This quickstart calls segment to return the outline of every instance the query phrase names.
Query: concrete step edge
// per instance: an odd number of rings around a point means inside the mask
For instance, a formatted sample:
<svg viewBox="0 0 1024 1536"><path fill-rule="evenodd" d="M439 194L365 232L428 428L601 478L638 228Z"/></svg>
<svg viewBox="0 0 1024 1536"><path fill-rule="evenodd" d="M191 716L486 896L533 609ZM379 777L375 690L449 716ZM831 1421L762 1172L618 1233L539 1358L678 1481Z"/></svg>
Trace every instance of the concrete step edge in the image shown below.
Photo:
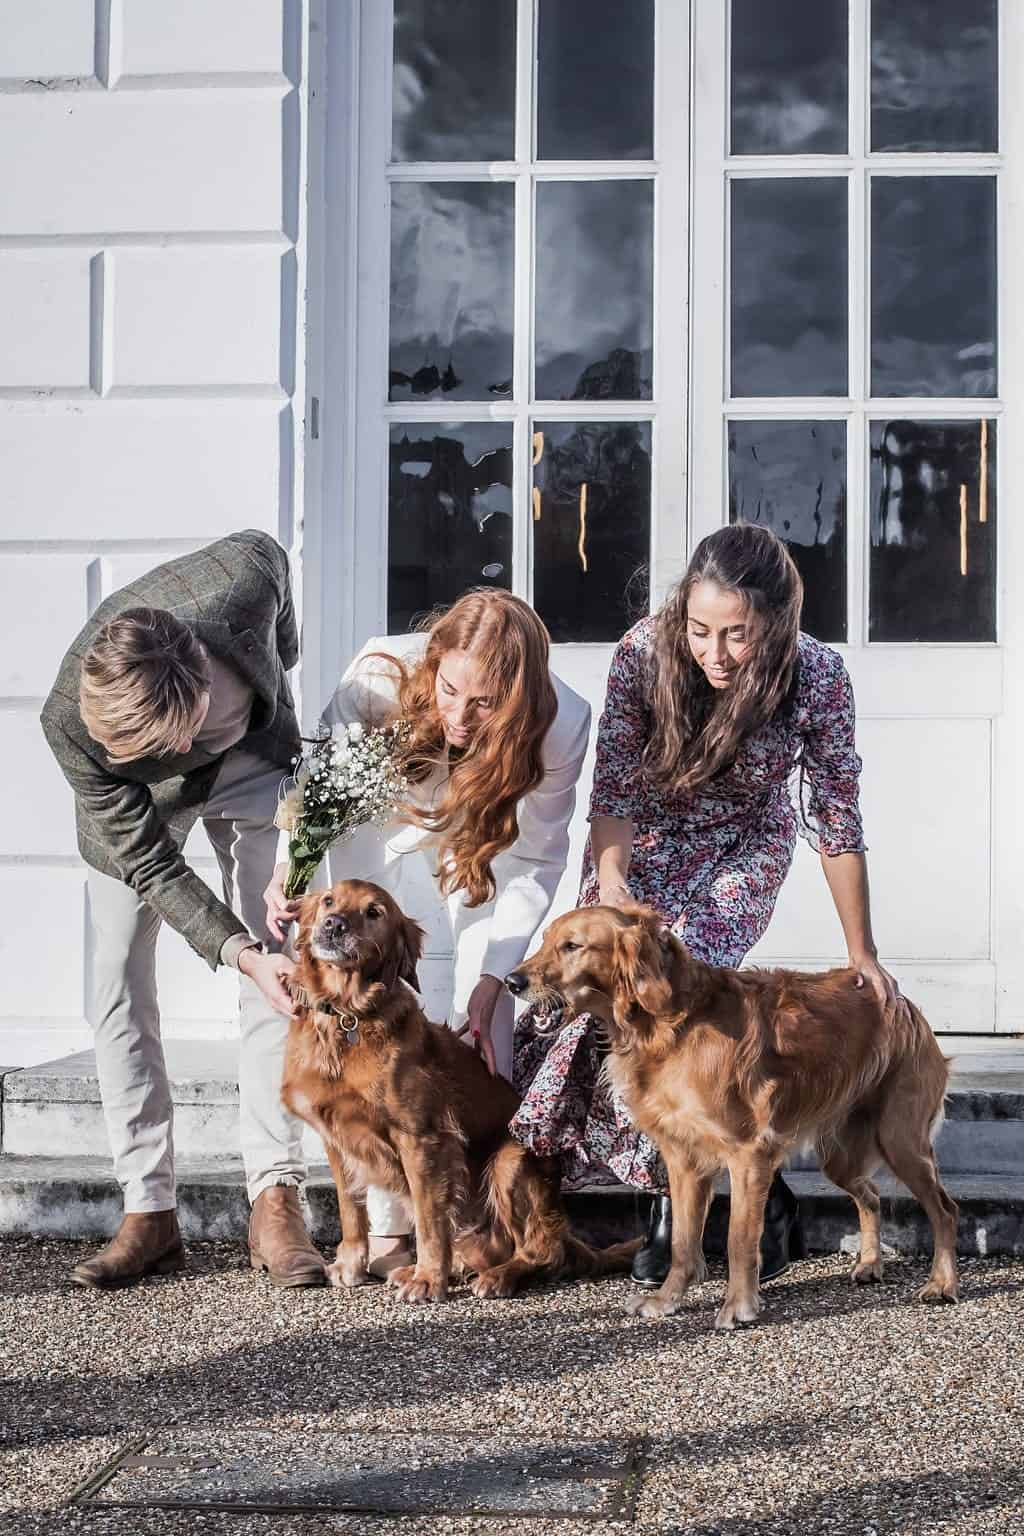
<svg viewBox="0 0 1024 1536"><path fill-rule="evenodd" d="M121 1213L121 1196L108 1164L100 1159L0 1158L0 1235L70 1238L106 1237L115 1230ZM964 1255L1024 1254L1024 1176L952 1175L945 1186L960 1205L959 1248ZM242 1170L237 1161L178 1163L178 1204L183 1233L192 1241L245 1240L249 1211ZM817 1173L789 1173L786 1178L799 1197L807 1244L812 1253L855 1248L857 1223L852 1201ZM611 1243L636 1235L645 1223L649 1203L643 1195L621 1188L590 1188L566 1195L574 1228L597 1244ZM923 1211L906 1191L892 1180L879 1180L883 1187L883 1237L899 1253L930 1253L931 1231ZM325 1246L337 1241L337 1208L330 1174L325 1165L312 1168L303 1195L313 1239ZM720 1192L713 1203L705 1238L708 1252L724 1252L728 1204Z"/></svg>
<svg viewBox="0 0 1024 1536"><path fill-rule="evenodd" d="M945 1107L945 1120L952 1122L1024 1120L1024 1085L1017 1091L1022 1074L993 1074L990 1083L979 1075L949 1091ZM0 1082L0 1096L5 1104L46 1106L89 1105L102 1112L98 1081L94 1075L60 1076L34 1074L30 1068L7 1073ZM237 1112L239 1097L237 1080L230 1078L177 1078L171 1077L170 1086L172 1102L177 1106L203 1106ZM1007 1077L1014 1079L1013 1086L1007 1086Z"/></svg>

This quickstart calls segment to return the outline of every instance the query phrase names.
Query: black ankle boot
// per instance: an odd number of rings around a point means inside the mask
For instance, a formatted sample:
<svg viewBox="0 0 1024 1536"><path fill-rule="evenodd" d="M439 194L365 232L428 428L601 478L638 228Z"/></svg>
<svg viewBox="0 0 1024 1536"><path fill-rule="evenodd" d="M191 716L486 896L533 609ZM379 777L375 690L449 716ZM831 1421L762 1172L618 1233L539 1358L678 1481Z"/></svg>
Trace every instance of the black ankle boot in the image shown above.
<svg viewBox="0 0 1024 1536"><path fill-rule="evenodd" d="M652 1202L645 1246L638 1251L633 1260L631 1278L637 1284L646 1288L657 1288L666 1280L671 1267L671 1245L672 1219L670 1198L665 1195L654 1195Z"/></svg>
<svg viewBox="0 0 1024 1536"><path fill-rule="evenodd" d="M765 1207L764 1226L760 1246L760 1281L764 1283L780 1276L787 1271L792 1261L805 1257L805 1247L797 1199L780 1174L776 1172Z"/></svg>

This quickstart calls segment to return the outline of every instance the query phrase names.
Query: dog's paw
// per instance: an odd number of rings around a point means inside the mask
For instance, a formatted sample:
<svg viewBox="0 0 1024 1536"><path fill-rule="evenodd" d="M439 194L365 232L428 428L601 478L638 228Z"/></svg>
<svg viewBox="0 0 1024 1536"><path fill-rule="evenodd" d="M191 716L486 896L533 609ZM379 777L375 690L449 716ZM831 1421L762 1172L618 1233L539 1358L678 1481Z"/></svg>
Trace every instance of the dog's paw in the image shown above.
<svg viewBox="0 0 1024 1536"><path fill-rule="evenodd" d="M336 1288L353 1289L368 1283L370 1279L367 1269L367 1252L363 1247L345 1249L343 1244L336 1253L334 1262L326 1267L326 1274L329 1285Z"/></svg>
<svg viewBox="0 0 1024 1536"><path fill-rule="evenodd" d="M394 1269L388 1276L386 1284L395 1289L397 1300L414 1304L420 1304L428 1302L445 1302L448 1298L448 1281L441 1275L420 1269L415 1264Z"/></svg>
<svg viewBox="0 0 1024 1536"><path fill-rule="evenodd" d="M518 1287L516 1279L512 1276L502 1272L502 1266L480 1272L469 1283L469 1289L476 1298L481 1300L500 1299L507 1299L515 1295Z"/></svg>
<svg viewBox="0 0 1024 1536"><path fill-rule="evenodd" d="M932 1277L929 1281L917 1295L917 1301L928 1304L956 1304L959 1300L959 1286L956 1278L944 1280Z"/></svg>
<svg viewBox="0 0 1024 1536"><path fill-rule="evenodd" d="M758 1320L763 1304L757 1293L751 1298L731 1298L727 1296L715 1319L714 1327L716 1331L732 1331L742 1325L750 1325Z"/></svg>
<svg viewBox="0 0 1024 1536"><path fill-rule="evenodd" d="M658 1320L673 1315L682 1309L682 1296L667 1297L658 1292L650 1295L633 1297L627 1304L627 1312L631 1315L646 1320Z"/></svg>
<svg viewBox="0 0 1024 1536"><path fill-rule="evenodd" d="M851 1282L855 1284L869 1284L883 1281L884 1267L881 1258L871 1262L858 1262L851 1272Z"/></svg>

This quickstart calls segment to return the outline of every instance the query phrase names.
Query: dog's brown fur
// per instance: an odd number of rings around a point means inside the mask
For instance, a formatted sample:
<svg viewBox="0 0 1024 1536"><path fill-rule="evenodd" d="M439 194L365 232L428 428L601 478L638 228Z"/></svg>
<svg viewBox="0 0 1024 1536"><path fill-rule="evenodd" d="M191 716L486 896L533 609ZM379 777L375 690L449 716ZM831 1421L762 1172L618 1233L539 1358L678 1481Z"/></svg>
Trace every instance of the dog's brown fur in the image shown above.
<svg viewBox="0 0 1024 1536"><path fill-rule="evenodd" d="M878 1194L871 1176L883 1161L913 1193L929 1216L934 1236L934 1264L921 1301L956 1301L958 1294L956 1255L957 1208L938 1180L931 1139L941 1120L949 1068L922 1014L911 1002L883 1011L871 989L846 969L819 974L710 967L698 962L651 909L591 907L559 917L546 931L542 947L507 980L526 1001L565 1003L572 1014L591 1013L605 1025L610 1039L609 1070L638 1127L656 1142L667 1164L673 1208L672 1269L660 1290L634 1307L643 1316L658 1317L678 1311L687 1286L703 1277L702 1238L715 1173L727 1166L731 1181L728 1290L715 1324L724 1330L755 1319L761 1307L758 1285L758 1251L768 1188L777 1169L802 1144L814 1144L823 1172L855 1200L860 1220L861 1248L852 1278L858 1282L882 1279Z"/></svg>
<svg viewBox="0 0 1024 1536"><path fill-rule="evenodd" d="M392 1272L389 1278L404 1301L445 1300L453 1270L476 1275L471 1287L478 1297L511 1296L528 1275L593 1275L629 1268L635 1243L597 1252L571 1235L558 1192L557 1170L514 1141L507 1131L520 1100L506 1080L491 1076L479 1056L446 1028L427 1021L413 994L423 934L379 885L351 879L303 899L296 950L298 1009L290 1025L282 1092L286 1106L317 1129L324 1142L337 1189L343 1239L327 1275L334 1285L354 1287L367 1279L367 1216L362 1194L371 1183L412 1199L418 1262ZM327 1002L356 1026L347 1034L338 1017L314 1006Z"/></svg>

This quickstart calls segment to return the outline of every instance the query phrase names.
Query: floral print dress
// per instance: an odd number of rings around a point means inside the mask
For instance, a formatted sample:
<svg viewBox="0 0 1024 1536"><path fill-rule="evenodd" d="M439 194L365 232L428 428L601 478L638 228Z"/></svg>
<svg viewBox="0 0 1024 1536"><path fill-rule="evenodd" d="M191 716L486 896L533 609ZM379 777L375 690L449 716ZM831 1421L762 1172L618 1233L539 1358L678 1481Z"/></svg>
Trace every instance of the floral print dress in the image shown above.
<svg viewBox="0 0 1024 1536"><path fill-rule="evenodd" d="M598 735L590 816L628 817L635 824L628 883L634 898L656 909L699 960L715 965L738 966L766 929L793 856L798 828L824 854L864 851L857 793L861 762L855 748L855 709L850 678L838 653L807 635L799 635L799 675L791 702L746 742L732 765L694 795L670 800L644 780L639 764L652 729L649 698L655 620L649 616L627 632L614 653ZM561 1155L564 1177L572 1183L613 1175L625 1183L646 1190L667 1191L667 1176L656 1147L632 1126L627 1111L602 1074L604 1056L595 1022L583 1015L552 1036L537 1035L528 1010L517 1023L514 1080L524 1100L511 1125L512 1135L541 1155ZM588 844L584 859L579 905L598 904L598 882Z"/></svg>

